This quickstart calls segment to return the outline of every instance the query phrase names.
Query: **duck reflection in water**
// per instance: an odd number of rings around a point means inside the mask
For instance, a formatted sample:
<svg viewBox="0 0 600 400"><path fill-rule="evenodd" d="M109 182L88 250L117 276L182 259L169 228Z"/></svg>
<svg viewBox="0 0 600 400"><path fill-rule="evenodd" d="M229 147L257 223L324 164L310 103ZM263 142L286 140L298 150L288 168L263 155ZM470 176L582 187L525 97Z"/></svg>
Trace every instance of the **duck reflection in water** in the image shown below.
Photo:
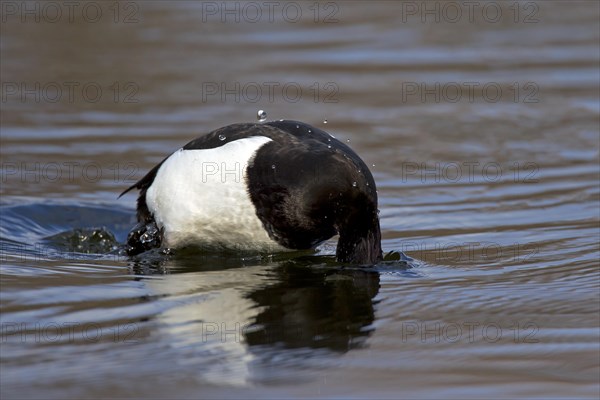
<svg viewBox="0 0 600 400"><path fill-rule="evenodd" d="M374 320L374 299L379 289L379 272L370 268L344 268L335 263L331 257L309 257L277 262L259 262L255 259L250 263L245 259L205 255L205 257L176 257L166 261L139 260L132 265L136 279L144 279L143 275L159 273L169 273L171 277L181 280L203 280L201 273L209 271L223 272L238 268L242 276L249 269L258 267L265 273L259 284L240 283L238 287L243 293L239 300L252 308L250 317L241 332L244 342L249 346L274 346L278 348L317 348L343 352L362 346L373 331L372 324ZM198 317L204 321L218 320L221 315L207 315L203 312Z"/></svg>
<svg viewBox="0 0 600 400"><path fill-rule="evenodd" d="M313 348L324 348L343 352L362 345L373 330L370 326L374 320L373 300L379 289L379 273L372 270L360 269L315 269L289 262L276 269L277 283L249 293L248 297L263 309L256 317L256 324L245 333L248 345L282 344L286 348L308 347Z"/></svg>

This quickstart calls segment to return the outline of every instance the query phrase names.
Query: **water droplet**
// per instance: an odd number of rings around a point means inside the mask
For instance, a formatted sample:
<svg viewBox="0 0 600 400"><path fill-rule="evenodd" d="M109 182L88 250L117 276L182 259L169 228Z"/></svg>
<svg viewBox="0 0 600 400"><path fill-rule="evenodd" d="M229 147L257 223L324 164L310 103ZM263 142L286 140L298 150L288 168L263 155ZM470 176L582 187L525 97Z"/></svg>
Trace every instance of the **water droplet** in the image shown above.
<svg viewBox="0 0 600 400"><path fill-rule="evenodd" d="M326 118L323 122L325 124L329 123L328 122Z"/></svg>
<svg viewBox="0 0 600 400"><path fill-rule="evenodd" d="M312 133L312 129L311 131L309 128L308 133Z"/></svg>
<svg viewBox="0 0 600 400"><path fill-rule="evenodd" d="M274 170L276 169L276 166L274 164L270 167Z"/></svg>
<svg viewBox="0 0 600 400"><path fill-rule="evenodd" d="M220 136L219 134L219 140L222 141L226 140L226 136L221 134Z"/></svg>
<svg viewBox="0 0 600 400"><path fill-rule="evenodd" d="M357 183L355 180L352 184L353 187L357 187Z"/></svg>
<svg viewBox="0 0 600 400"><path fill-rule="evenodd" d="M330 138L326 139L329 141L327 142L331 142L331 139Z"/></svg>
<svg viewBox="0 0 600 400"><path fill-rule="evenodd" d="M329 216L324 216L324 219L327 219L328 217Z"/></svg>
<svg viewBox="0 0 600 400"><path fill-rule="evenodd" d="M301 127L298 125L296 125L297 130L299 128Z"/></svg>
<svg viewBox="0 0 600 400"><path fill-rule="evenodd" d="M361 169L358 169L358 173L361 173L362 172Z"/></svg>
<svg viewBox="0 0 600 400"><path fill-rule="evenodd" d="M257 114L257 118L259 122L264 122L266 120L267 116L267 115L266 111L262 110L258 110Z"/></svg>
<svg viewBox="0 0 600 400"><path fill-rule="evenodd" d="M327 146L329 150L330 149L333 147L330 145Z"/></svg>
<svg viewBox="0 0 600 400"><path fill-rule="evenodd" d="M350 143L350 139L347 139L346 142L349 143Z"/></svg>
<svg viewBox="0 0 600 400"><path fill-rule="evenodd" d="M373 164L372 163L372 167L375 167L377 165Z"/></svg>

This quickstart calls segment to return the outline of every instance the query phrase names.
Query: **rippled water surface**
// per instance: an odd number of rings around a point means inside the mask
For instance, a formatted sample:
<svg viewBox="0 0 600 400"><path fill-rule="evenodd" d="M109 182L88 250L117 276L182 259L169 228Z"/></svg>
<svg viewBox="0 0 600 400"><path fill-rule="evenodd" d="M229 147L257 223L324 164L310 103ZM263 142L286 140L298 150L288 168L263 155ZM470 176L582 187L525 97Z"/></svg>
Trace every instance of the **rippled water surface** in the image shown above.
<svg viewBox="0 0 600 400"><path fill-rule="evenodd" d="M441 2L389 2L292 3L294 8L231 2L229 14L221 2L162 2L96 3L71 15L65 5L60 18L40 2L23 18L20 2L3 2L0 45L2 90L1 154L1 398L164 397L356 397L399 398L598 397L600 393L599 156L599 6L597 2L486 2L470 11L462 2L452 2L460 16ZM196 136L230 123L256 120L257 109L267 110L268 119L291 118L322 127L353 147L371 168L378 185L384 251L402 252L413 259L389 260L371 269L342 268L333 261L335 239L324 244L316 255L284 256L219 254L153 254L129 260L117 251L134 222L135 193L116 197L162 158Z"/></svg>

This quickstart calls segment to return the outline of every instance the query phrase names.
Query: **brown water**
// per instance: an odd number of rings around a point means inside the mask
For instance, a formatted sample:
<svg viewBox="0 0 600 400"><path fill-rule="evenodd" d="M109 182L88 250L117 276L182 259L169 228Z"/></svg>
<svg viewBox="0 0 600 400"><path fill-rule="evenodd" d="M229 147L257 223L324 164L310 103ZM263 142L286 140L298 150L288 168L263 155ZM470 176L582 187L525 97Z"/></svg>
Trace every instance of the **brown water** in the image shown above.
<svg viewBox="0 0 600 400"><path fill-rule="evenodd" d="M2 110L1 117L1 398L163 397L384 397L399 398L598 397L600 393L599 156L599 2L481 2L470 8L462 2L346 2L281 4L201 2L82 3L71 13L64 3L31 2L28 15L21 2L2 2L1 49ZM388 261L371 270L339 269L332 260L334 239L321 248L318 256L301 258L195 255L130 259L116 254L111 234L121 243L133 223L134 193L118 200L116 196L162 158L196 136L229 123L255 120L257 109L266 109L269 119L294 118L325 129L351 145L370 166L378 184L384 251L402 251L415 261Z"/></svg>

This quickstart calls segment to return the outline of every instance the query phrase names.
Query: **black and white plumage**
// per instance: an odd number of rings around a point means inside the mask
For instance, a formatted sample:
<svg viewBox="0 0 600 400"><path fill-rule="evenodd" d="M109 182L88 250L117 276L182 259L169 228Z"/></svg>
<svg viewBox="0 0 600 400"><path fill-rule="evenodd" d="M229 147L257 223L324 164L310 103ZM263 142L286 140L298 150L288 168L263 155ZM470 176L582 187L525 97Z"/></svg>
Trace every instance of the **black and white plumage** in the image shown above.
<svg viewBox="0 0 600 400"><path fill-rule="evenodd" d="M122 195L135 188L141 190L137 202L137 218L139 223L130 233L128 239L128 253L136 254L154 247L177 248L195 246L207 249L230 249L269 252L311 248L339 233L336 255L338 261L360 264L374 264L382 258L376 186L369 169L353 150L322 130L297 121L281 120L264 123L245 123L226 126L194 140L166 158Z"/></svg>

